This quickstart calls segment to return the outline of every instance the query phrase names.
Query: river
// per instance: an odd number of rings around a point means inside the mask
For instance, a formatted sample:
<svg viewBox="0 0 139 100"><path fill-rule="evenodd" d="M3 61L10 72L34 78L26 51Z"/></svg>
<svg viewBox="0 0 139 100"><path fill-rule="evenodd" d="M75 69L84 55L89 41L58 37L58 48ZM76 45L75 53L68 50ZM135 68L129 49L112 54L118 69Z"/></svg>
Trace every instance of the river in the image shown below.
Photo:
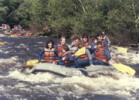
<svg viewBox="0 0 139 100"><path fill-rule="evenodd" d="M0 46L0 100L139 100L139 55L136 51L132 51L132 50L128 53L121 53L117 51L116 52L117 57L125 64L129 65L136 70L136 75L134 76L129 76L129 75L117 72L113 72L111 73L115 76L113 77L110 75L104 75L98 74L97 77L78 76L68 77L62 77L49 73L48 73L26 74L22 72L21 72L27 60L37 59L37 57L39 53L44 46L47 39L49 38L45 37L15 37L13 36L0 34L0 42L5 42L6 44L2 46ZM56 41L57 43L57 39L52 39Z"/></svg>

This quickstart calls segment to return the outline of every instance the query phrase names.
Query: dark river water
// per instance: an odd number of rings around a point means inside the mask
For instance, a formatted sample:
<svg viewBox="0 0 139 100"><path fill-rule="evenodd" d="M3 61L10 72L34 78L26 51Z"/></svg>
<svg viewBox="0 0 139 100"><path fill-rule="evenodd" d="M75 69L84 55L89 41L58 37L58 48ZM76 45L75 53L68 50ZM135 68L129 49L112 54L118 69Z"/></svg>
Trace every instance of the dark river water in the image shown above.
<svg viewBox="0 0 139 100"><path fill-rule="evenodd" d="M111 72L111 73L115 78L112 77L108 75L99 75L98 73L97 77L76 76L70 77L60 77L50 73L46 73L28 74L21 72L27 60L37 59L39 53L44 46L46 41L49 39L45 37L12 37L14 36L0 34L0 42L5 42L5 45L1 46L0 47L0 100L139 100L139 77L138 79L139 71L139 56L136 52L122 53L116 52L117 56L122 62L131 66L137 71L135 76L129 76L129 75L117 72ZM59 41L56 39L52 39L56 42Z"/></svg>

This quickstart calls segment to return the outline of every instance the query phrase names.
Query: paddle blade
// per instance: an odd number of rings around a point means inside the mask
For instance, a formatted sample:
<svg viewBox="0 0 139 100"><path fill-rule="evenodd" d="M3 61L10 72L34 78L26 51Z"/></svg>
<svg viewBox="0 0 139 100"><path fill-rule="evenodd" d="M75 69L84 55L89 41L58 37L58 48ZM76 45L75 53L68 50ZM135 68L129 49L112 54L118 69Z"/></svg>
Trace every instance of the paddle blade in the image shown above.
<svg viewBox="0 0 139 100"><path fill-rule="evenodd" d="M2 46L6 44L4 42L0 42L0 46Z"/></svg>
<svg viewBox="0 0 139 100"><path fill-rule="evenodd" d="M37 60L31 60L27 61L25 66L28 67L32 67L38 64L39 61Z"/></svg>
<svg viewBox="0 0 139 100"><path fill-rule="evenodd" d="M85 54L85 49L87 48L83 47L80 49L74 54L71 56L79 56Z"/></svg>
<svg viewBox="0 0 139 100"><path fill-rule="evenodd" d="M127 73L130 75L133 75L137 72L135 70L128 66L120 63L115 63L117 64L111 64L113 67L122 72Z"/></svg>
<svg viewBox="0 0 139 100"><path fill-rule="evenodd" d="M119 52L122 52L127 53L128 48L127 50L127 48L119 47L114 47L117 48Z"/></svg>

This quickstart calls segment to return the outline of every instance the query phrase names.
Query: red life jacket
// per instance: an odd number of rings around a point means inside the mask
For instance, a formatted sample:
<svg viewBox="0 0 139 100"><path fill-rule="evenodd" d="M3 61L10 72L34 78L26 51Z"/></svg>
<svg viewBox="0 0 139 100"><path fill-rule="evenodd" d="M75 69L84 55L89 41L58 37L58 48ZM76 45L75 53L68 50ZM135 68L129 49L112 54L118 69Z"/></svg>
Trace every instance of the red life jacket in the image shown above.
<svg viewBox="0 0 139 100"><path fill-rule="evenodd" d="M85 42L87 43L84 43L84 47L88 47L89 46L89 42Z"/></svg>
<svg viewBox="0 0 139 100"><path fill-rule="evenodd" d="M73 65L75 63L72 63L67 60L64 61L64 62L67 67L69 67Z"/></svg>
<svg viewBox="0 0 139 100"><path fill-rule="evenodd" d="M105 48L104 41L103 39L102 42L102 47Z"/></svg>
<svg viewBox="0 0 139 100"><path fill-rule="evenodd" d="M73 46L76 47L78 48L79 47L79 43L77 43Z"/></svg>
<svg viewBox="0 0 139 100"><path fill-rule="evenodd" d="M68 58L70 58L65 55L65 59L64 64L68 67L72 66L74 63L75 62L72 62L68 61ZM75 61L77 60L76 58Z"/></svg>
<svg viewBox="0 0 139 100"><path fill-rule="evenodd" d="M84 60L88 60L89 59L87 55L88 54L84 54L80 56L79 55L79 59Z"/></svg>
<svg viewBox="0 0 139 100"><path fill-rule="evenodd" d="M56 54L55 56L54 52L54 48L50 50L46 49L45 50L44 57L44 61L47 62L51 63L55 61Z"/></svg>
<svg viewBox="0 0 139 100"><path fill-rule="evenodd" d="M58 56L62 57L62 55L63 57L65 53L63 51L63 45L59 44L58 44L56 49L58 52Z"/></svg>
<svg viewBox="0 0 139 100"><path fill-rule="evenodd" d="M84 42L84 47L88 49L89 50L91 50L90 45L89 47L90 42L86 42L85 44Z"/></svg>
<svg viewBox="0 0 139 100"><path fill-rule="evenodd" d="M63 46L60 44L57 45L58 56L62 57L61 56L63 55L63 51L61 50L63 50Z"/></svg>
<svg viewBox="0 0 139 100"><path fill-rule="evenodd" d="M104 40L101 41L102 47L107 50L108 50L108 47L107 49L104 43L106 41ZM96 44L97 46L97 43Z"/></svg>
<svg viewBox="0 0 139 100"><path fill-rule="evenodd" d="M100 49L96 49L95 52L95 58L99 60L108 60L106 58L106 54L104 52L104 48L98 48Z"/></svg>

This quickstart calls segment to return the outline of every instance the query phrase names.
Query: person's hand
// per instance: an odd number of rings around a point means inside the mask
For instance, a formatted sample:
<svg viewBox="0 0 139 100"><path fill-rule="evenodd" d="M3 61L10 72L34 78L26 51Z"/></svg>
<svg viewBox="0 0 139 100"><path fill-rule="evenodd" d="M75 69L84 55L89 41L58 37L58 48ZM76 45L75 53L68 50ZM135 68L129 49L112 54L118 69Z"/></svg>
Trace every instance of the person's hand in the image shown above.
<svg viewBox="0 0 139 100"><path fill-rule="evenodd" d="M57 64L56 60L55 62L54 60L53 64Z"/></svg>
<svg viewBox="0 0 139 100"><path fill-rule="evenodd" d="M95 50L97 47L98 46L94 46Z"/></svg>
<svg viewBox="0 0 139 100"><path fill-rule="evenodd" d="M44 46L44 51L46 51L46 48Z"/></svg>
<svg viewBox="0 0 139 100"><path fill-rule="evenodd" d="M97 40L95 38L94 42L97 43Z"/></svg>
<svg viewBox="0 0 139 100"><path fill-rule="evenodd" d="M105 60L101 60L105 63L108 63L107 60L103 59Z"/></svg>
<svg viewBox="0 0 139 100"><path fill-rule="evenodd" d="M63 57L62 60L63 61L67 58Z"/></svg>

